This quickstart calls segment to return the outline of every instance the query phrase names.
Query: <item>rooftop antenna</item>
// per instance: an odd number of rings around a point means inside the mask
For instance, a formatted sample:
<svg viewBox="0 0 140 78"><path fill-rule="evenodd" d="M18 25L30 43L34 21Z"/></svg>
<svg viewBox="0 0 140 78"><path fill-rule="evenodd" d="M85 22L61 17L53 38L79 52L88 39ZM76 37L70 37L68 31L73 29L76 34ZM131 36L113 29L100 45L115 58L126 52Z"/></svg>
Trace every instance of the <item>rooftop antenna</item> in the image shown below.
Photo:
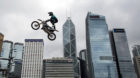
<svg viewBox="0 0 140 78"><path fill-rule="evenodd" d="M66 20L68 16L67 15L67 7L66 10Z"/></svg>
<svg viewBox="0 0 140 78"><path fill-rule="evenodd" d="M70 19L71 17L71 7L70 9Z"/></svg>

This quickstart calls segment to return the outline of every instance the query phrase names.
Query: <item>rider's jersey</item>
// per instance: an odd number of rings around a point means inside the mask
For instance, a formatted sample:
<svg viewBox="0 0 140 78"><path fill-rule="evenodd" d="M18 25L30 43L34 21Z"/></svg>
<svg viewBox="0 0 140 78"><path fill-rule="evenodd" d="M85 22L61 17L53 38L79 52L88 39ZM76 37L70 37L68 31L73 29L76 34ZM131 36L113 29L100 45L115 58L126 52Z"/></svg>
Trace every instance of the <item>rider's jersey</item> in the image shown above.
<svg viewBox="0 0 140 78"><path fill-rule="evenodd" d="M53 17L52 15L50 19L51 23L57 23L58 21L58 20L53 14Z"/></svg>

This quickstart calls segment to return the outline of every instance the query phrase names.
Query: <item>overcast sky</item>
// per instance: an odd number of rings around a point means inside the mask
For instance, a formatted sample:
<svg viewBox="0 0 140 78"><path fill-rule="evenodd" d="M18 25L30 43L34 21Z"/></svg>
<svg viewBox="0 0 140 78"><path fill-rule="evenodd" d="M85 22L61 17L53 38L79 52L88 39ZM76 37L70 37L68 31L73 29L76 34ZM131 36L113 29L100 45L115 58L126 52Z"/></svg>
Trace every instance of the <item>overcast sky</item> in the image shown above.
<svg viewBox="0 0 140 78"><path fill-rule="evenodd" d="M85 33L85 18L87 14L88 11L92 12L96 14L104 15L106 18L107 23L110 30L113 28L122 28L126 29L126 31L129 43L130 51L131 47L135 44L140 44L140 0L0 0L0 32L4 34L4 40L9 40L15 42L20 42L24 43L24 39L34 39L38 39L43 38L45 43L44 58L56 57L60 57L63 56L63 42L62 29L63 25L66 20L66 17L70 16L72 20L75 25L76 32L77 50L78 54L80 50L84 49L86 48ZM55 41L49 41L47 37L47 34L42 31L43 30L38 30L36 31L32 29L30 25L32 21L33 21L39 18L43 20L45 20L49 18L48 14L46 14L50 11L54 12L54 13L59 20L59 23L56 24L56 28L60 31L56 32L57 38Z"/></svg>

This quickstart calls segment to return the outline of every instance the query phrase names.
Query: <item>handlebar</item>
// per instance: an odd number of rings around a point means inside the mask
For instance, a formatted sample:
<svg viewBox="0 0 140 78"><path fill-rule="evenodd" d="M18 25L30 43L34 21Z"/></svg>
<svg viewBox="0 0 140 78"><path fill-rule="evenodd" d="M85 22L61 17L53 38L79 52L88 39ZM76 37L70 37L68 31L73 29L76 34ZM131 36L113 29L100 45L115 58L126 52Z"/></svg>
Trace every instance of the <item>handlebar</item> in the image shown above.
<svg viewBox="0 0 140 78"><path fill-rule="evenodd" d="M40 19L36 19L38 20L42 22L42 20Z"/></svg>

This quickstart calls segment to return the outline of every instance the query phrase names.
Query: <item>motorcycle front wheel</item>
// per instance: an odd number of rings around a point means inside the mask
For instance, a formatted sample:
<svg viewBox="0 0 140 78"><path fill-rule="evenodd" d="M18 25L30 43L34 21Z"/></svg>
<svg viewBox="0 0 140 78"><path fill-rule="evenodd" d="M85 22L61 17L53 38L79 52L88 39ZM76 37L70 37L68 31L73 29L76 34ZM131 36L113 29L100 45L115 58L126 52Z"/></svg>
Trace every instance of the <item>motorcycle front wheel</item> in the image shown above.
<svg viewBox="0 0 140 78"><path fill-rule="evenodd" d="M41 27L40 26L39 22L35 21L34 20L31 24L32 29L37 30Z"/></svg>
<svg viewBox="0 0 140 78"><path fill-rule="evenodd" d="M54 33L50 33L49 35L48 33L48 39L52 41L56 39L56 35Z"/></svg>

